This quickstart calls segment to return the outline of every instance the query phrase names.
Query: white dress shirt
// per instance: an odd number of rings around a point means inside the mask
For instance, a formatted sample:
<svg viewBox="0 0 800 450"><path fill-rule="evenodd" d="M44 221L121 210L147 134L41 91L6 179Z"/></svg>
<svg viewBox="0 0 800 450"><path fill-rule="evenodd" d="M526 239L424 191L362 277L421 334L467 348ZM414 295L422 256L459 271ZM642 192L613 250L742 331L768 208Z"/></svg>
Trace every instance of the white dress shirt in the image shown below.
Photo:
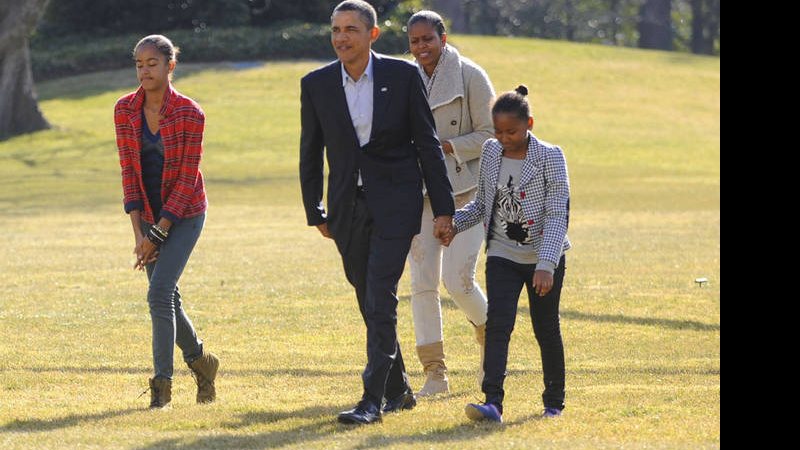
<svg viewBox="0 0 800 450"><path fill-rule="evenodd" d="M373 113L373 88L374 84L373 69L373 59L370 53L369 62L364 72L359 80L355 80L345 71L344 63L341 67L342 72L343 86L345 93L349 111L356 134L359 141L359 145L363 146L369 142L371 133ZM363 182L359 170L358 186L362 186Z"/></svg>

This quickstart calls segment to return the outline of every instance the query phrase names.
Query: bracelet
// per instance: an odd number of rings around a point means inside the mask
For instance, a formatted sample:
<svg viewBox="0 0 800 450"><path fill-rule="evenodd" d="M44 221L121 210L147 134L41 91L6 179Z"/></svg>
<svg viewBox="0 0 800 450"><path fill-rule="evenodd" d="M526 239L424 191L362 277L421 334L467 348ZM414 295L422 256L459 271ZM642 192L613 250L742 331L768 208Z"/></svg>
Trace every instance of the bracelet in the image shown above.
<svg viewBox="0 0 800 450"><path fill-rule="evenodd" d="M164 243L168 235L168 233L156 224L151 226L147 233L147 237L152 243L158 247Z"/></svg>
<svg viewBox="0 0 800 450"><path fill-rule="evenodd" d="M148 233L146 236L149 241L157 247L161 247L159 246L162 245L164 241L160 240L153 235L152 233Z"/></svg>
<svg viewBox="0 0 800 450"><path fill-rule="evenodd" d="M153 225L153 228L162 236L165 241L168 236L169 232L156 223L156 224Z"/></svg>

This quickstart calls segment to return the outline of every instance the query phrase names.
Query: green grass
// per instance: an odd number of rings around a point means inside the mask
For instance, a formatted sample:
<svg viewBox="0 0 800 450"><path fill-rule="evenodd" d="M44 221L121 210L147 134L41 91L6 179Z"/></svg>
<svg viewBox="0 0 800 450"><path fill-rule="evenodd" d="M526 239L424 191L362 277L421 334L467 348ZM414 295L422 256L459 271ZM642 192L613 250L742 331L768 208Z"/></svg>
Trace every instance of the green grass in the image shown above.
<svg viewBox="0 0 800 450"><path fill-rule="evenodd" d="M498 92L524 83L530 86L538 136L565 148L572 184L571 249L562 301L562 323L567 359L567 408L561 420L540 421L541 365L523 298L510 352L505 426L473 425L463 415L463 404L481 398L474 379L478 356L468 323L447 297L443 303L451 395L421 402L414 411L386 417L383 425L355 429L335 424L334 416L358 399L364 356L364 329L334 246L305 224L298 186L299 78L321 62L271 62L242 71L227 63L179 66L175 85L202 105L207 113L204 169L210 203L206 228L181 282L188 310L206 346L222 357L218 404L193 405L193 382L178 356L171 412L147 412L146 397L138 399L150 372L150 331L144 276L129 269L133 262L130 224L123 212L112 116L114 100L135 86L134 68L52 81L38 86L42 108L54 129L0 142L0 227L6 256L0 260L0 447L5 448L392 448L718 448L720 443L720 59L534 40L455 36L454 43L488 71ZM400 284L399 333L407 355L413 387L420 388L423 376L414 359L408 276ZM701 289L692 280L707 276L709 284ZM484 257L479 262L479 282L483 284Z"/></svg>

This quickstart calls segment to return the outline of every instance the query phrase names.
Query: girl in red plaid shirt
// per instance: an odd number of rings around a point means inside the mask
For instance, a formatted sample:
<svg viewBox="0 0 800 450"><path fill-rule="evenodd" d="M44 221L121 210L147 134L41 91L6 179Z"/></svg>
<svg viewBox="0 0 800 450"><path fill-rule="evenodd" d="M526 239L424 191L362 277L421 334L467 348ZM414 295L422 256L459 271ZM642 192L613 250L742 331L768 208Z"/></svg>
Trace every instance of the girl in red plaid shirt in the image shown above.
<svg viewBox="0 0 800 450"><path fill-rule="evenodd" d="M205 350L182 306L182 299L177 283L203 228L207 203L202 174L199 169L202 152L204 113L197 103L177 92L171 84L173 72L176 66L178 50L167 37L152 34L140 40L134 48L134 57L140 86L138 90L121 97L116 104L114 113L117 143L121 167L125 210L130 216L135 239L136 269L145 270L149 281L148 301L152 325L154 376L150 380L151 408L165 408L171 403L174 345L178 345L197 382L197 403L213 402L216 397L214 382L219 364L218 358Z"/></svg>

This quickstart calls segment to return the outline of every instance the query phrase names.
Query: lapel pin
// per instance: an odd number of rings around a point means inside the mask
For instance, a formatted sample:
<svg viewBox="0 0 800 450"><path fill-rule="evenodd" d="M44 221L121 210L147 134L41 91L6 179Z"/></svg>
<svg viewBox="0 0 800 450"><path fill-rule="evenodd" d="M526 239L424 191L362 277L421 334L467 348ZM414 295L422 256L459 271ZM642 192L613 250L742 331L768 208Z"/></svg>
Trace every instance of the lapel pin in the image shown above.
<svg viewBox="0 0 800 450"><path fill-rule="evenodd" d="M382 87L381 90L381 92L387 92L388 90L388 88L386 87Z"/></svg>

